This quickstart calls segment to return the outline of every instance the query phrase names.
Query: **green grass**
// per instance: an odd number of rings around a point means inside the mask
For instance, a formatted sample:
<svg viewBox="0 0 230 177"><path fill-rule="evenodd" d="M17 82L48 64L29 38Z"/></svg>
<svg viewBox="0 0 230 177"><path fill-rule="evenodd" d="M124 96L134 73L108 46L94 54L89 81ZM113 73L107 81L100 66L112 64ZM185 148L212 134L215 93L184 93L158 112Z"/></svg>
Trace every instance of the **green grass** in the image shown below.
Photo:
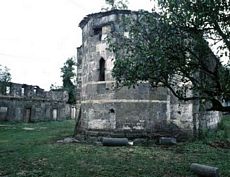
<svg viewBox="0 0 230 177"><path fill-rule="evenodd" d="M0 176L20 177L25 176L43 176L66 177L64 176L77 177L196 177L189 170L190 164L194 162L215 166L219 168L221 176L226 177L230 177L230 150L225 148L213 147L203 141L198 141L186 143L179 143L178 145L169 147L156 145L149 147L138 146L126 147L106 147L95 145L75 143L76 144L60 144L56 143L57 140L67 136L71 136L74 128L74 121L69 120L61 122L46 122L30 124L20 123L0 123ZM23 130L24 127L34 128L34 130ZM229 120L222 125L228 124ZM212 140L209 137L209 142Z"/></svg>

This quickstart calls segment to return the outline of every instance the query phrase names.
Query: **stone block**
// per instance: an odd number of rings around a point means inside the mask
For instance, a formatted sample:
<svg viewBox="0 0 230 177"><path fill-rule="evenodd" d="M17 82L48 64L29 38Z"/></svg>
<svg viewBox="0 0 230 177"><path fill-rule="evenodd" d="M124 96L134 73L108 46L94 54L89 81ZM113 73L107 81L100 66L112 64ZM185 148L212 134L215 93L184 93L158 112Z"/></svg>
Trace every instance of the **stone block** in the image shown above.
<svg viewBox="0 0 230 177"><path fill-rule="evenodd" d="M191 171L195 173L198 177L219 177L219 169L216 167L209 166L195 163L192 163L190 167Z"/></svg>
<svg viewBox="0 0 230 177"><path fill-rule="evenodd" d="M160 137L159 142L159 144L164 145L175 145L177 143L176 138L170 137Z"/></svg>

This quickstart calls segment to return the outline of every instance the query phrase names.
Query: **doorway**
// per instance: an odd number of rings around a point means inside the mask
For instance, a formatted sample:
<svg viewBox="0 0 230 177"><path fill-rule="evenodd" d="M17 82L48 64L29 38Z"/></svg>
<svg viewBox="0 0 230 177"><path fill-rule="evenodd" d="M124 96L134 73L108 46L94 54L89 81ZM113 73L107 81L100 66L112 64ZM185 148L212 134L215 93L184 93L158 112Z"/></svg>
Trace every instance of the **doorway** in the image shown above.
<svg viewBox="0 0 230 177"><path fill-rule="evenodd" d="M26 108L25 113L25 122L31 122L31 108Z"/></svg>
<svg viewBox="0 0 230 177"><path fill-rule="evenodd" d="M58 110L57 109L53 109L52 114L52 116L53 120L57 120L58 114Z"/></svg>

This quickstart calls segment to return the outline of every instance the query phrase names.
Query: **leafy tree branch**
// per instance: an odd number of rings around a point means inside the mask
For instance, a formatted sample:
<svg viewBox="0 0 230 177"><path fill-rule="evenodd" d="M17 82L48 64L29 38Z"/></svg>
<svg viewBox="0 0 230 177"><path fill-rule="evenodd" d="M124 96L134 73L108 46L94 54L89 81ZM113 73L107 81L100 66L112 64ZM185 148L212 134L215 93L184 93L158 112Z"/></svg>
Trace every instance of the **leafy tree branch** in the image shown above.
<svg viewBox="0 0 230 177"><path fill-rule="evenodd" d="M192 100L201 100L212 104L207 110L227 111L230 112L230 107L223 105L223 100L230 100L230 64L225 64L222 62L230 59L230 19L228 22L230 11L230 5L228 0L218 1L220 0L209 0L205 1L201 0L192 1L176 0L158 0L159 13L142 11L134 12L128 18L124 17L120 26L120 30L112 33L108 40L110 50L115 53L116 58L113 73L115 79L118 87L125 86L131 87L137 85L141 82L149 82L152 87L167 87L178 98L185 101ZM124 35L125 31L129 33L128 37Z"/></svg>

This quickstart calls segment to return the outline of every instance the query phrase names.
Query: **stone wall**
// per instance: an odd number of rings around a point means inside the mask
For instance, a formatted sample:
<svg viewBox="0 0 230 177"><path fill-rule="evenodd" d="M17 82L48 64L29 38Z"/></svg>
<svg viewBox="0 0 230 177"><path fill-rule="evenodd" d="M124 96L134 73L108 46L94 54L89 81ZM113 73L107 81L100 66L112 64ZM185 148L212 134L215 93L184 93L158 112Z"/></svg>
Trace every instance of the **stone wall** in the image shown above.
<svg viewBox="0 0 230 177"><path fill-rule="evenodd" d="M47 92L37 86L22 84L13 83L9 83L6 87L6 92L0 94L0 120L15 121L33 122L37 121L54 120L61 120L72 117L71 114L74 110L71 105L67 104L68 96L66 92L60 90L52 91Z"/></svg>

